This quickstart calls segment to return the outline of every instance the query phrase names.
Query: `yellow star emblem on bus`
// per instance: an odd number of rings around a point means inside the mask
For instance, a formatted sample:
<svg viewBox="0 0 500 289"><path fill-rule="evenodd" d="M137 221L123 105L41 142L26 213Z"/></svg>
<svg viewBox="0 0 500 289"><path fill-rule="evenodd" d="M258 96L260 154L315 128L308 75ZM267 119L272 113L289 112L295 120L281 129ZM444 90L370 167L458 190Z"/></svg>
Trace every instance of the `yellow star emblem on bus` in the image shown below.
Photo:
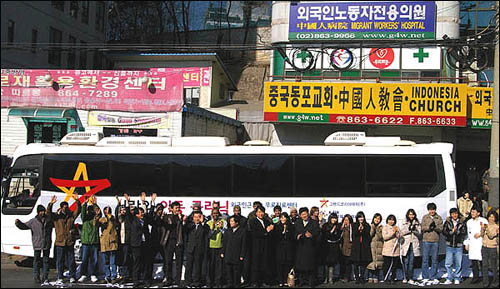
<svg viewBox="0 0 500 289"><path fill-rule="evenodd" d="M83 174L83 179L84 181L88 181L88 175L87 171L86 164L82 162L81 161L78 165L77 169L73 178L73 181L78 181ZM74 193L76 186L73 186L68 189L68 188L61 186L57 186L59 189L66 193L66 197L65 197L64 201L68 202L71 198L71 197ZM85 191L87 194L90 190L90 186L86 186Z"/></svg>
<svg viewBox="0 0 500 289"><path fill-rule="evenodd" d="M79 199L80 203L84 203L85 197L89 196L89 197L111 186L111 184L108 179L89 180L87 170L86 164L80 161L74 175L73 180L68 180L52 178L49 178L52 183L58 188L62 191L66 193L65 202L69 201L74 192L77 187L85 187L85 193ZM76 201L69 207L72 211L76 209ZM83 180L79 179L83 176Z"/></svg>
<svg viewBox="0 0 500 289"><path fill-rule="evenodd" d="M324 197L323 200L320 200L321 204L320 208L327 207L328 207L328 199L327 201Z"/></svg>

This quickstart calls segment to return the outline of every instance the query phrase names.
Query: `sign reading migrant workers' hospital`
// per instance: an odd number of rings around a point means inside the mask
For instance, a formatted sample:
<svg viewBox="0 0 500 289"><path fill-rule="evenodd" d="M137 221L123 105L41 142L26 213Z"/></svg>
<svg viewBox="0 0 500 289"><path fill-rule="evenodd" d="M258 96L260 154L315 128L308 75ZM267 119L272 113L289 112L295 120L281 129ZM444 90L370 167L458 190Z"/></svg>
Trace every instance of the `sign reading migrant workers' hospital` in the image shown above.
<svg viewBox="0 0 500 289"><path fill-rule="evenodd" d="M293 82L265 82L264 120L276 122L302 122L325 123L393 125L434 126L466 126L467 100L467 84L434 84L420 83L416 84L402 83L345 83Z"/></svg>
<svg viewBox="0 0 500 289"><path fill-rule="evenodd" d="M397 39L401 40L430 39L435 39L436 15L436 5L434 1L374 2L335 2L323 3L319 2L303 3L291 3L289 18L289 40L314 40L355 39Z"/></svg>

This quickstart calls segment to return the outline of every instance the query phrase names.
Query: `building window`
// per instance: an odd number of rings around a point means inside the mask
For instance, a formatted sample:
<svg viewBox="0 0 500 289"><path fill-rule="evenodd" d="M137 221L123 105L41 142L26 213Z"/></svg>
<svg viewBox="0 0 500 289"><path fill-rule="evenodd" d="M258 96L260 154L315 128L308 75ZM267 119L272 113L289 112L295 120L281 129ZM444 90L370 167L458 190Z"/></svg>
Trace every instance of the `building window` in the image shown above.
<svg viewBox="0 0 500 289"><path fill-rule="evenodd" d="M52 7L61 11L64 11L65 1L51 1Z"/></svg>
<svg viewBox="0 0 500 289"><path fill-rule="evenodd" d="M227 85L221 84L219 88L219 95L220 99L225 100L227 100L227 96L226 94L227 90L226 86Z"/></svg>
<svg viewBox="0 0 500 289"><path fill-rule="evenodd" d="M88 24L89 22L89 1L82 1L81 19L82 23Z"/></svg>
<svg viewBox="0 0 500 289"><path fill-rule="evenodd" d="M14 36L15 22L11 20L8 20L8 40L7 38L8 43L13 43L14 41Z"/></svg>
<svg viewBox="0 0 500 289"><path fill-rule="evenodd" d="M49 42L51 46L49 49L48 62L51 64L59 66L61 65L61 48L59 44L62 42L62 31L58 30L54 28L50 27L50 29Z"/></svg>
<svg viewBox="0 0 500 289"><path fill-rule="evenodd" d="M93 61L94 66L92 66L96 69L102 69L102 60L103 54L99 51L95 51L94 54L94 63Z"/></svg>
<svg viewBox="0 0 500 289"><path fill-rule="evenodd" d="M40 122L29 121L28 126L28 140L27 138L28 143L57 143L66 135L67 131L67 123Z"/></svg>
<svg viewBox="0 0 500 289"><path fill-rule="evenodd" d="M87 54L86 47L87 43L83 41L80 41L80 53L79 68L82 69L86 69L87 65Z"/></svg>
<svg viewBox="0 0 500 289"><path fill-rule="evenodd" d="M37 37L38 31L36 29L32 29L31 46L31 51L32 53L36 53L37 43Z"/></svg>
<svg viewBox="0 0 500 289"><path fill-rule="evenodd" d="M79 5L78 6L78 1L70 1L70 16L76 19L77 19L78 15Z"/></svg>
<svg viewBox="0 0 500 289"><path fill-rule="evenodd" d="M184 88L184 101L186 104L190 104L194 105L199 106L199 99L200 91L200 87L191 87L187 88Z"/></svg>
<svg viewBox="0 0 500 289"><path fill-rule="evenodd" d="M95 21L97 31L104 32L104 18L105 8L105 4L103 1L100 1L96 2L96 23Z"/></svg>
<svg viewBox="0 0 500 289"><path fill-rule="evenodd" d="M424 70L420 72L422 78L423 77L427 77L436 78L440 77L440 72L439 70L435 71L431 70L427 71Z"/></svg>
<svg viewBox="0 0 500 289"><path fill-rule="evenodd" d="M69 48L67 63L68 68L72 69L76 68L76 56L75 52L76 44L76 39L74 36L70 35L69 38L70 50Z"/></svg>

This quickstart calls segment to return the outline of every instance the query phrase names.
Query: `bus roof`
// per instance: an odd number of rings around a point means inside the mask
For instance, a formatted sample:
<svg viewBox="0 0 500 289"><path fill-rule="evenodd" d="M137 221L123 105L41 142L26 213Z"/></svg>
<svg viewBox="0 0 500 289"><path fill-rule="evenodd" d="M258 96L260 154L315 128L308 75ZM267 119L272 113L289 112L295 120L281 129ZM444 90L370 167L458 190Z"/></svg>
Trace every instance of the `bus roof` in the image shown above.
<svg viewBox="0 0 500 289"><path fill-rule="evenodd" d="M196 146L174 147L165 146L149 147L141 146L119 147L103 147L83 145L31 144L20 146L16 149L13 158L13 162L22 155L47 154L149 154L320 154L393 154L397 155L406 154L438 154L442 155L451 154L454 145L450 143L431 143L429 144L418 144L411 146L335 146L313 145L295 145L273 146L244 146L238 145L214 147L212 146Z"/></svg>

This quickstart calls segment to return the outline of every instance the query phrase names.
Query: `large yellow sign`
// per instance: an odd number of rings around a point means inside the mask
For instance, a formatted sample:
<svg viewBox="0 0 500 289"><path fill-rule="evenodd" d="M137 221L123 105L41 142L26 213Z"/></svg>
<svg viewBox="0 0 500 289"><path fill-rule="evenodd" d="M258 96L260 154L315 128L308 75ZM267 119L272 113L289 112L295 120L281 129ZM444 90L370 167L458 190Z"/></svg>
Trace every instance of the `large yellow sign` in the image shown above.
<svg viewBox="0 0 500 289"><path fill-rule="evenodd" d="M309 122L367 124L396 125L466 126L467 100L467 84L424 84L392 83L347 83L293 82L267 82L265 85L264 120L269 121L292 122Z"/></svg>
<svg viewBox="0 0 500 289"><path fill-rule="evenodd" d="M468 101L468 107L470 107L468 114L468 119L470 120L470 124L472 128L491 128L491 124L493 112L493 88L479 87L468 87L467 91Z"/></svg>

